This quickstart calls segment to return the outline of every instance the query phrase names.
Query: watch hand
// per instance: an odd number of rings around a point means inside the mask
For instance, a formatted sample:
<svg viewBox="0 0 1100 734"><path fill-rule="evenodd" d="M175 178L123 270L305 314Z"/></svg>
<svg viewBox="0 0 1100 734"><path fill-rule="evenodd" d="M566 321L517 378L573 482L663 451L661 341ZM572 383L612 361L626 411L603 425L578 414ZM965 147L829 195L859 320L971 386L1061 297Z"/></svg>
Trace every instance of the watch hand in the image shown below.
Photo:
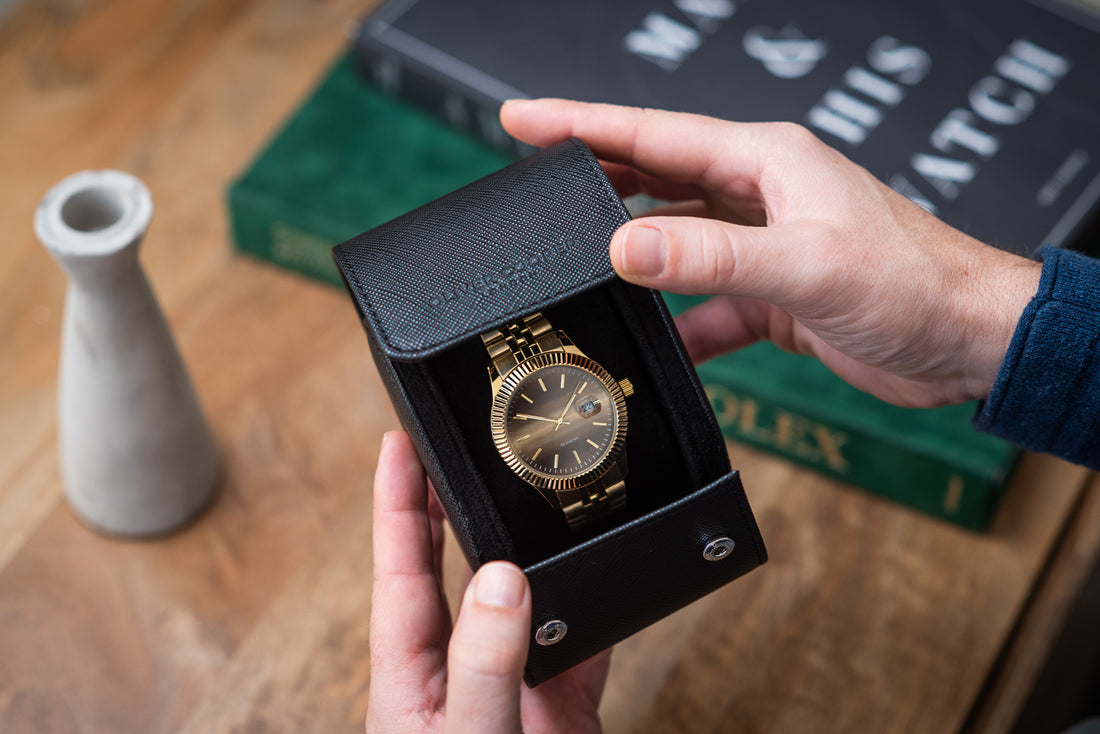
<svg viewBox="0 0 1100 734"><path fill-rule="evenodd" d="M563 420L565 416L568 412L573 402L579 393L579 388L573 393L564 409L556 422L557 424L554 429L554 431L564 423L569 424ZM580 382L577 387L580 388Z"/></svg>
<svg viewBox="0 0 1100 734"><path fill-rule="evenodd" d="M517 413L513 418L524 420L539 420L558 424L562 423L569 424L569 421L560 421L556 419Z"/></svg>

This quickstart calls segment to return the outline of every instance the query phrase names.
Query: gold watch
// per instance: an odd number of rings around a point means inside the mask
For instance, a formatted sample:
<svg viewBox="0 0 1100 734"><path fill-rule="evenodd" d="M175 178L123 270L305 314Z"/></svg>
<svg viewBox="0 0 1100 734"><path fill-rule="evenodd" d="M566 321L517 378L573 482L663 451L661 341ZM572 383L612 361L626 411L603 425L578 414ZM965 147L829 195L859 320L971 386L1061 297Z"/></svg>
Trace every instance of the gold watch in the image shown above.
<svg viewBox="0 0 1100 734"><path fill-rule="evenodd" d="M522 479L537 489L551 505L561 510L573 530L626 506L626 456L623 452L627 428L626 398L635 392L628 379L617 381L600 365L585 355L561 331L554 331L546 317L537 312L516 322L481 335L491 361L489 368L492 390L491 431L494 444L507 465Z"/></svg>

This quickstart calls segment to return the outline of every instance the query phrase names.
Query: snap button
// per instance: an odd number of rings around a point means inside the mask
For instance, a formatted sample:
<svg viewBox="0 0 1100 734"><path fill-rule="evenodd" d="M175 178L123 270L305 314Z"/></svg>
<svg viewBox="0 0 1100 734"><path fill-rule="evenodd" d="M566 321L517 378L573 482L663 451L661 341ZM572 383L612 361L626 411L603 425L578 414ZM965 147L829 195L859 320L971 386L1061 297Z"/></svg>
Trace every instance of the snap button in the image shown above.
<svg viewBox="0 0 1100 734"><path fill-rule="evenodd" d="M554 645L564 639L568 629L567 624L560 620L552 620L545 623L538 628L535 637L537 643L542 646Z"/></svg>
<svg viewBox="0 0 1100 734"><path fill-rule="evenodd" d="M729 556L735 546L734 541L727 537L720 537L709 541L706 545L703 551L703 557L708 561L719 561Z"/></svg>

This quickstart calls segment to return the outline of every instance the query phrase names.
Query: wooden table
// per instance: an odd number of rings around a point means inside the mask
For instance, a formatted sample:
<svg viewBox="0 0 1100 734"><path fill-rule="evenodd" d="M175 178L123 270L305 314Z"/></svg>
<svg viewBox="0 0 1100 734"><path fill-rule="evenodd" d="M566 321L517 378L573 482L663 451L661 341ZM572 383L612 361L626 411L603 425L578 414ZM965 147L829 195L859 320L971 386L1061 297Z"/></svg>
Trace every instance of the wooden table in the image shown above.
<svg viewBox="0 0 1100 734"><path fill-rule="evenodd" d="M371 478L382 431L397 426L347 295L234 254L227 236L224 189L345 43L343 27L363 12L365 2L78 0L60 3L24 2L0 28L0 224L5 235L0 264L0 732L88 732L359 731L367 699ZM1099 556L1100 506L1092 474L1048 458L1026 459L990 534L976 536L741 447L732 448L771 553L770 564L620 645L602 710L608 732L1000 732L1009 726L1083 577ZM215 428L229 468L223 491L213 509L187 531L158 542L122 542L97 536L79 524L61 499L56 459L55 386L64 279L30 232L33 208L47 187L74 170L105 166L128 169L148 182L158 210L142 255ZM452 551L447 583L454 594L462 564Z"/></svg>

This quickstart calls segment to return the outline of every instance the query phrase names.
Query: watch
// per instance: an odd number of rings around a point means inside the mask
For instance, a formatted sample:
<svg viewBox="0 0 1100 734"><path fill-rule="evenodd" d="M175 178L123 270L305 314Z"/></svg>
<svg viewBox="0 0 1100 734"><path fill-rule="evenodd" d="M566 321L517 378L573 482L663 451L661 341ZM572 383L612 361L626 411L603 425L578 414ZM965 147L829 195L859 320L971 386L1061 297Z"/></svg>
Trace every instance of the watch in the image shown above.
<svg viewBox="0 0 1100 734"><path fill-rule="evenodd" d="M551 505L561 510L573 530L625 507L627 463L624 448L628 422L626 400L635 391L629 379L615 380L603 367L583 353L563 332L554 330L545 315L536 312L516 322L480 335L490 357L489 371L492 391L491 432L497 451L513 472L540 492Z"/></svg>

